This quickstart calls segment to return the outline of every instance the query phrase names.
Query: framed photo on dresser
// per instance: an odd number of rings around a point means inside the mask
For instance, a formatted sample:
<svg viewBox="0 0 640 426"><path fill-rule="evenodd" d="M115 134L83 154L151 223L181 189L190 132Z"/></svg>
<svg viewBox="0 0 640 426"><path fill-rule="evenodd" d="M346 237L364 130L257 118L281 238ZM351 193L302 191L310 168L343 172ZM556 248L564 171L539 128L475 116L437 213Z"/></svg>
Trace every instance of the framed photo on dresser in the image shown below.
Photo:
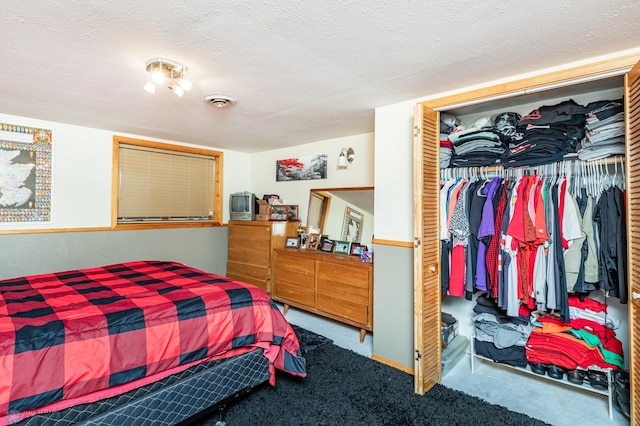
<svg viewBox="0 0 640 426"><path fill-rule="evenodd" d="M320 239L320 234L309 234L307 242L307 249L316 250L317 250L319 245Z"/></svg>
<svg viewBox="0 0 640 426"><path fill-rule="evenodd" d="M286 238L285 247L288 248L298 248L299 246L299 241L298 237L293 237L291 236Z"/></svg>
<svg viewBox="0 0 640 426"><path fill-rule="evenodd" d="M319 249L320 250L326 252L333 252L335 244L335 241L327 238L322 238L320 242Z"/></svg>
<svg viewBox="0 0 640 426"><path fill-rule="evenodd" d="M336 241L335 244L335 251L336 253L349 254L350 243L347 241Z"/></svg>
<svg viewBox="0 0 640 426"><path fill-rule="evenodd" d="M357 256L361 256L364 251L366 251L367 247L366 245L359 244L355 243L351 243L349 254L352 255Z"/></svg>

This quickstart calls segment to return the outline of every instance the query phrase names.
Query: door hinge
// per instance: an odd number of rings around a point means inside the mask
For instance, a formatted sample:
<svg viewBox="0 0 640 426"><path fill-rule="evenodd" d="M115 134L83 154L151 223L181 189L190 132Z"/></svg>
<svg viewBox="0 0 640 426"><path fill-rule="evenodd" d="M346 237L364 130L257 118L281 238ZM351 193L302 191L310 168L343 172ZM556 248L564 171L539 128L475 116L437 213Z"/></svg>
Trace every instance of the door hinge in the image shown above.
<svg viewBox="0 0 640 426"><path fill-rule="evenodd" d="M419 361L421 358L421 353L416 348L415 353L415 361Z"/></svg>
<svg viewBox="0 0 640 426"><path fill-rule="evenodd" d="M421 244L421 239L420 241L419 237L414 237L414 248L419 248Z"/></svg>

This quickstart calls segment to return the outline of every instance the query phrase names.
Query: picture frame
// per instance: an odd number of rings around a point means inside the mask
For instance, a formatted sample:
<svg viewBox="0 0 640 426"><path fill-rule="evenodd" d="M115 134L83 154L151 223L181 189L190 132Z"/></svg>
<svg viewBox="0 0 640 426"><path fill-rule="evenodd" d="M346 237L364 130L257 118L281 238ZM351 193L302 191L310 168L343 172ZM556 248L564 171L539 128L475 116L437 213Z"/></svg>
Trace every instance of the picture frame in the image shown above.
<svg viewBox="0 0 640 426"><path fill-rule="evenodd" d="M309 235L307 233L303 233L299 235L299 248L305 249L307 248L308 240Z"/></svg>
<svg viewBox="0 0 640 426"><path fill-rule="evenodd" d="M345 212L342 231L340 239L346 241L359 244L361 242L364 218L364 214L348 206L347 205Z"/></svg>
<svg viewBox="0 0 640 426"><path fill-rule="evenodd" d="M270 220L277 221L283 221L287 220L287 210L286 206L282 205L272 205L271 208Z"/></svg>
<svg viewBox="0 0 640 426"><path fill-rule="evenodd" d="M298 205L287 205L287 220L290 221L294 221L298 220Z"/></svg>
<svg viewBox="0 0 640 426"><path fill-rule="evenodd" d="M347 241L336 241L335 244L335 248L334 250L336 253L349 254L350 243Z"/></svg>
<svg viewBox="0 0 640 426"><path fill-rule="evenodd" d="M320 234L319 234L311 233L313 234L309 234L307 242L307 249L316 250L317 250L319 245L320 239Z"/></svg>
<svg viewBox="0 0 640 426"><path fill-rule="evenodd" d="M287 238L286 236L285 247L288 248L299 248L299 241L298 237L292 236L288 236Z"/></svg>
<svg viewBox="0 0 640 426"><path fill-rule="evenodd" d="M352 243L350 247L350 249L349 254L355 256L361 256L363 252L367 250L367 246L365 245L360 244L356 243Z"/></svg>
<svg viewBox="0 0 640 426"><path fill-rule="evenodd" d="M289 181L306 180L327 179L327 164L328 154L320 154L314 156L291 158L279 160L276 161L276 182Z"/></svg>
<svg viewBox="0 0 640 426"><path fill-rule="evenodd" d="M327 238L322 238L320 242L319 249L320 250L324 252L333 252L335 244L335 241Z"/></svg>
<svg viewBox="0 0 640 426"><path fill-rule="evenodd" d="M271 205L270 220L275 221L294 221L298 220L298 205Z"/></svg>

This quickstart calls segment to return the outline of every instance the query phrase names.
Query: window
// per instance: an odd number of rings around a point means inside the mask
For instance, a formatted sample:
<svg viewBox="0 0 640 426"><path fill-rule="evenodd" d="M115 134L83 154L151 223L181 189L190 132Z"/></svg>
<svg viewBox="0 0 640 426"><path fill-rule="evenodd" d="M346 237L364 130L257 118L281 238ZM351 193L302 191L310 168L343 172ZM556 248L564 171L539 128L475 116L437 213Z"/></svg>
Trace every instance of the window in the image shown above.
<svg viewBox="0 0 640 426"><path fill-rule="evenodd" d="M311 191L310 194L310 199L308 213L308 224L309 232L312 232L312 228L317 229L319 233L323 233L327 218L327 212L331 197L327 194Z"/></svg>
<svg viewBox="0 0 640 426"><path fill-rule="evenodd" d="M127 223L139 228L141 223L152 227L185 226L204 226L222 223L222 153L217 151L134 139L114 136L114 157L113 208L114 226L121 228Z"/></svg>

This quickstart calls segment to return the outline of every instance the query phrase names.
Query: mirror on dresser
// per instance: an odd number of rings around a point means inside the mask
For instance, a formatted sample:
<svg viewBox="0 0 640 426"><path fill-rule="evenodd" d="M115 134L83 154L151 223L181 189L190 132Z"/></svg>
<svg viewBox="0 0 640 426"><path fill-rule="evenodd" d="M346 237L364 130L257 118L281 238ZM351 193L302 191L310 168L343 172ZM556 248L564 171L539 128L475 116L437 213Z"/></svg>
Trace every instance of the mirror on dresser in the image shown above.
<svg viewBox="0 0 640 426"><path fill-rule="evenodd" d="M325 235L332 240L354 242L365 245L371 245L373 236L374 202L374 187L352 187L350 188L323 188L310 190L307 224L307 232Z"/></svg>

